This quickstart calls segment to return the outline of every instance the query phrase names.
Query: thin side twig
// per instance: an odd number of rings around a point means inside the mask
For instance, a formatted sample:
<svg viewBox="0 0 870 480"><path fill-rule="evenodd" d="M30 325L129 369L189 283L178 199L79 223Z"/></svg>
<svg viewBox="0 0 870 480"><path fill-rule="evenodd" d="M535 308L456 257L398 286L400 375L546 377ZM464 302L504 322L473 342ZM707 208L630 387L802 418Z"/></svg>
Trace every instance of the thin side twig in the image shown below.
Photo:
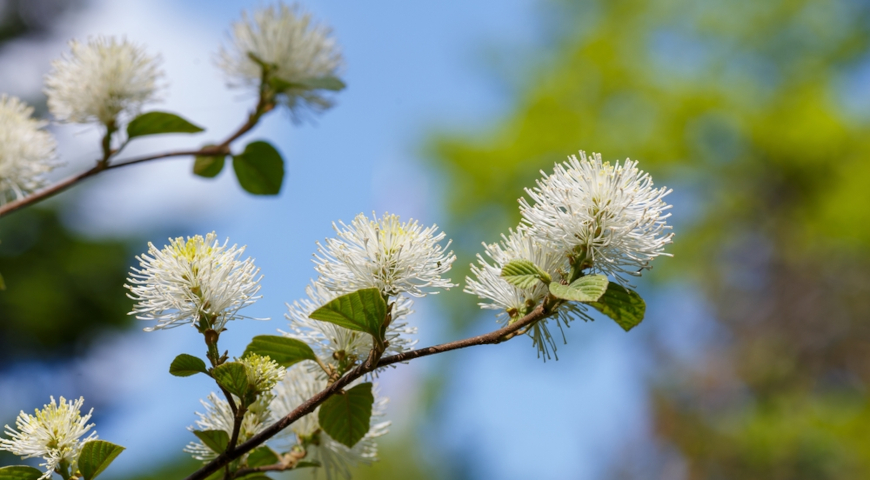
<svg viewBox="0 0 870 480"><path fill-rule="evenodd" d="M255 127L262 116L272 110L275 106L272 102L261 95L255 110L249 114L248 120L229 136L219 145L206 147L196 150L184 150L167 152L126 160L113 164L109 162L111 155L119 152L107 151L102 159L98 160L95 166L84 172L69 177L31 194L19 199L0 206L0 217L54 196L83 181L104 171L156 160L177 157L227 155L231 154L230 144Z"/></svg>

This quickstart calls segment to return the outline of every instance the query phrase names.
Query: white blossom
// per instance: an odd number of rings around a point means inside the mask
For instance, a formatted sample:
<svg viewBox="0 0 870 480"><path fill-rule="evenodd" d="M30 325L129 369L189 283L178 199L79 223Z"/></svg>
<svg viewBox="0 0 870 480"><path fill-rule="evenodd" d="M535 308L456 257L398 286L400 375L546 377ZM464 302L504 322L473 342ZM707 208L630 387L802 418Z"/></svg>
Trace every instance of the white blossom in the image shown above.
<svg viewBox="0 0 870 480"><path fill-rule="evenodd" d="M20 198L45 185L43 175L57 167L55 148L56 143L52 135L44 129L46 122L32 118L33 109L16 97L1 95L0 100L0 204Z"/></svg>
<svg viewBox="0 0 870 480"><path fill-rule="evenodd" d="M54 397L50 397L52 401L41 410L36 409L34 415L25 414L22 410L16 420L16 430L6 424L5 431L12 439L0 439L0 450L8 451L23 458L41 457L46 461L39 465L46 468L45 474L39 478L44 479L51 477L52 473L63 461L71 466L71 471L75 472L79 454L84 443L97 439L96 432L92 432L85 439L80 439L95 425L87 423L91 416L92 410L86 415L82 416L80 410L84 401L82 397L75 401L67 401L64 397L60 397L60 404L56 403Z"/></svg>
<svg viewBox="0 0 870 480"><path fill-rule="evenodd" d="M112 37L95 37L84 43L74 40L70 42L70 53L52 63L53 71L46 76L45 83L49 109L58 121L79 123L98 122L105 125L114 125L122 113L131 116L136 115L144 104L157 99L158 83L163 74L159 67L159 58L146 53L142 47L126 40Z"/></svg>
<svg viewBox="0 0 870 480"><path fill-rule="evenodd" d="M350 448L334 440L325 432L321 430L318 420L319 407L312 412L293 423L286 432L290 432L290 441L307 449L309 456L321 464L328 480L340 476L346 479L350 478L350 467L359 464L370 464L377 459L377 438L389 432L390 421L382 421L388 401L386 397L380 397L375 385L373 392L375 396L369 430L359 442ZM273 423L284 417L305 401L328 386L327 381L318 377L302 364L297 364L287 370L287 374L274 390L275 394L271 407ZM360 382L356 381L346 388L351 388ZM314 444L305 441L315 439ZM289 434L285 433L283 439Z"/></svg>
<svg viewBox="0 0 870 480"><path fill-rule="evenodd" d="M131 314L142 320L153 320L158 322L156 326L144 329L148 331L172 328L186 324L198 325L203 318L208 326L219 333L230 320L245 318L238 311L252 304L261 297L256 295L260 289L259 269L255 266L252 259L239 260L246 247L228 246L228 240L222 245L218 243L216 234L212 232L204 238L200 235L188 237L186 241L181 237L170 239L170 244L159 250L150 242L148 253L136 257L141 268L133 268L128 281L132 285L125 285L131 292L128 296L137 302Z"/></svg>
<svg viewBox="0 0 870 480"><path fill-rule="evenodd" d="M445 238L445 234L438 231L436 225L423 229L414 219L402 223L398 216L389 214L371 219L360 213L349 225L340 222L334 226L338 238L327 238L325 245L318 243L318 252L315 256L315 268L320 275L318 282L331 291L342 294L366 288L378 288L384 295L393 296L403 293L420 298L428 293L437 293L436 289L456 286L440 276L448 271L456 257L450 252L445 252L450 242L443 247L437 243Z"/></svg>
<svg viewBox="0 0 870 480"><path fill-rule="evenodd" d="M572 155L566 163L556 165L554 173L537 181L537 188L525 189L535 204L520 200L523 221L530 234L566 255L585 248L587 258L593 262L592 271L611 276L626 286L625 274L638 276L656 256L665 255L664 246L670 243L673 235L665 220L671 215L664 212L672 207L662 200L671 190L664 187L656 189L649 174L637 169L637 161L625 160L624 164L603 162L599 153L589 158L581 151L579 160Z"/></svg>
<svg viewBox="0 0 870 480"><path fill-rule="evenodd" d="M250 16L246 11L240 20L233 25L230 47L220 49L218 60L219 67L224 70L230 80L230 86L239 87L259 88L263 75L263 67L254 58L271 66L271 76L283 82L272 84L291 111L298 113L301 107L307 107L313 110L324 110L332 106L332 101L310 82L326 78L333 78L338 75L343 63L341 52L329 28L314 22L310 14L304 12L297 5L291 6L281 3L257 10Z"/></svg>
<svg viewBox="0 0 870 480"><path fill-rule="evenodd" d="M285 374L285 368L281 366L269 357L251 353L239 361L245 368L249 385L251 385L258 392L265 392L271 390L277 382L281 380Z"/></svg>
<svg viewBox="0 0 870 480"><path fill-rule="evenodd" d="M327 322L310 319L309 315L315 310L338 296L315 281L306 288L307 298L295 301L292 305L288 304L289 313L285 315L289 322L290 332L282 332L285 336L298 339L311 346L315 353L323 362L338 365L334 355L341 351L351 363L355 360L363 361L373 347L371 334L352 330ZM388 344L384 355L397 354L411 349L417 342L408 337L417 333L417 328L408 326L406 318L412 313L413 301L403 296L398 296L392 302L392 320L386 331L386 340Z"/></svg>
<svg viewBox="0 0 870 480"><path fill-rule="evenodd" d="M483 308L497 310L497 318L505 325L522 317L531 312L548 294L548 287L542 281L530 288L520 288L509 283L500 275L504 266L512 260L528 260L549 274L554 280L558 280L568 269L566 256L520 230L511 230L509 236L502 236L501 243L483 244L491 263L478 253L478 264L470 266L475 279L467 276L465 292L478 296L485 301L478 304ZM548 322L552 320L560 330L576 317L586 320L590 319L583 305L572 302L561 305L551 317L537 322L529 332L539 353L545 360L556 353L557 347L554 339L549 330ZM562 331L563 343L565 337Z"/></svg>
<svg viewBox="0 0 870 480"><path fill-rule="evenodd" d="M231 439L234 423L234 415L228 402L214 393L210 393L207 401L199 400L205 409L205 413L195 412L199 418L196 422L196 427L188 427L189 431L200 430L198 431L213 430L224 431ZM237 444L243 443L266 428L270 424L271 412L269 408L270 404L273 400L273 395L267 394L261 396L252 404L248 408L241 423L238 436ZM200 441L190 443L182 450L191 454L196 459L206 462L211 460L223 452L216 452Z"/></svg>

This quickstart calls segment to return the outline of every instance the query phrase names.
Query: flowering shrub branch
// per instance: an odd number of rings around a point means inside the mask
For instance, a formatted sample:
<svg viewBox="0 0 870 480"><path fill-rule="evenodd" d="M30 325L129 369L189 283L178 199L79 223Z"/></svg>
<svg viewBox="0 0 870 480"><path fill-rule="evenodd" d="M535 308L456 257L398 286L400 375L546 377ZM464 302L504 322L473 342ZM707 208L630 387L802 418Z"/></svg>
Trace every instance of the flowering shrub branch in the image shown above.
<svg viewBox="0 0 870 480"><path fill-rule="evenodd" d="M337 394L355 380L363 377L375 369L409 361L414 359L474 346L502 343L518 335L530 326L552 314L544 305L539 305L533 311L512 324L489 333L443 344L412 350L382 358L374 365L366 363L359 365L338 380L308 399L286 415L231 451L224 452L185 479L188 480L202 480L238 458L258 447L303 417L309 414L330 397ZM237 477L250 473L250 471L239 470ZM268 470L279 470L278 465L274 465Z"/></svg>
<svg viewBox="0 0 870 480"><path fill-rule="evenodd" d="M153 325L144 329L150 332L190 326L204 339L206 360L183 352L169 365L169 373L178 377L205 375L214 380L217 393L208 393L191 431L195 438L183 450L205 464L187 479L203 479L222 470L226 480L263 472L321 468L329 479L350 476L350 466L376 461L378 438L388 433L390 423L383 420L388 400L380 395L375 379L388 366L472 346L497 344L526 334L542 359L556 358L557 343L551 328L561 329L576 319L589 320L594 309L629 331L644 319L646 304L626 279L641 274L672 240L664 198L671 190L653 187L652 179L631 160L612 164L581 152L540 179L519 203L523 221L494 244L486 244L463 290L481 298L481 308L495 310L502 327L490 333L414 350L416 328L409 325L414 300L458 285L445 277L456 258L444 233L435 225L427 226L389 214L358 215L349 223L332 224L337 235L317 244L314 262L317 275L305 289L305 297L287 305L288 331L254 337L240 357L232 357L218 345L235 321L250 319L243 311L260 299L260 271L243 247L220 241L215 233L172 239L161 249L150 243L125 284L135 304L130 314ZM233 154L229 146L275 108L286 107L294 119L332 106L329 94L345 87L337 76L342 59L328 29L317 25L299 8L281 4L262 9L236 23L231 45L220 52L219 64L236 87L257 89L258 103L244 124L220 144L112 162L131 140L145 135L199 132L203 129L172 113L153 111L139 114L143 104L157 98L158 60L129 42L101 38L71 45L72 54L56 62L46 82L50 109L60 122L95 122L103 128L103 156L92 169L42 189L42 174L54 167L54 144L41 122L30 118L32 111L15 99L0 99L0 155L0 200L15 199L0 207L0 216L44 199L103 171L170 157L195 156L194 173L208 178L220 172L228 155L241 186L252 194L277 194L283 177L283 159L268 142L250 142L241 153ZM45 471L26 466L0 467L0 480L42 480L58 473L64 480L96 478L124 448L99 439L80 412L84 400L56 403L54 398L33 416L21 413L0 447L24 458L42 457ZM72 83L87 78L91 86Z"/></svg>

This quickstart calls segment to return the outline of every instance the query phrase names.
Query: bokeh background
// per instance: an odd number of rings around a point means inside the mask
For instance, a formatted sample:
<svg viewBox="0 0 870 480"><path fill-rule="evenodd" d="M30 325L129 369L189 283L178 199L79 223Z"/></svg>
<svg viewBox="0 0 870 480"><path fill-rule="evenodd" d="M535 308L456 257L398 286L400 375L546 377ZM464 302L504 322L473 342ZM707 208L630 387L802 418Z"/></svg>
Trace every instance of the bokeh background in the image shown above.
<svg viewBox="0 0 870 480"><path fill-rule="evenodd" d="M104 476L108 479L182 478L197 466L179 450L193 438L186 430L211 386L203 379L170 377L166 368L177 353L202 353L201 340L192 328L144 334L143 325L126 315L131 306L122 286L128 269L149 240L161 246L167 237L210 232L246 245L265 275L262 300L248 312L270 322L236 322L224 337L231 352L240 352L251 336L285 328L284 303L302 297L316 241L331 235L331 222L363 212L387 211L442 226L459 258L450 276L461 284L482 241L493 242L519 219L516 200L539 174L578 150L602 152L606 160L634 158L662 185L673 187L674 258L659 259L637 288L649 303L646 321L628 335L607 319L572 324L554 362L538 360L528 338L419 360L381 376L393 428L382 444L381 462L355 470L358 479L870 479L870 2L863 0L679 0L363 2L309 1L303 6L333 28L345 52L347 90L339 94L337 106L313 122L295 126L287 114L275 113L246 138L270 140L289 162L283 190L278 198L257 198L244 194L227 171L212 181L193 177L190 159L176 159L110 172L38 206L0 219L0 269L9 288L0 293L0 425L47 402L49 395L86 398L101 437L129 448ZM42 77L70 39L103 34L125 36L162 55L168 86L160 109L176 111L208 129L195 137L142 140L138 152L208 143L240 124L253 98L226 88L212 58L241 10L265 4L257 1L1 0L0 4L0 91L24 97L46 116ZM496 322L459 289L418 302L415 320L422 345L493 330ZM86 168L100 150L95 127L53 126L66 166L57 177ZM0 465L18 461L0 454Z"/></svg>

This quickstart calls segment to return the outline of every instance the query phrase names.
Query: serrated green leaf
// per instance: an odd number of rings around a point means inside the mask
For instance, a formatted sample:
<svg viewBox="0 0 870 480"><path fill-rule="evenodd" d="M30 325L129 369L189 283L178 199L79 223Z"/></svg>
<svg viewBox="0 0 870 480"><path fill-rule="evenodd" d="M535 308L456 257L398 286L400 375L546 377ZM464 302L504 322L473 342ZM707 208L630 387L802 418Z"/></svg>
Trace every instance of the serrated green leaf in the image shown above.
<svg viewBox="0 0 870 480"><path fill-rule="evenodd" d="M272 77L269 81L272 87L279 92L283 92L287 90L296 89L315 90L319 89L333 91L339 91L346 88L346 84L338 78L333 76L326 76L291 82L276 77Z"/></svg>
<svg viewBox="0 0 870 480"><path fill-rule="evenodd" d="M225 163L225 155L218 155L214 156L196 156L193 168L193 173L204 178L212 178L218 175L224 167ZM213 145L208 145L205 147L209 147Z"/></svg>
<svg viewBox="0 0 870 480"><path fill-rule="evenodd" d="M193 430L193 433L210 449L214 452L219 454L225 451L229 443L229 435L224 430L207 430L201 431L197 430Z"/></svg>
<svg viewBox="0 0 870 480"><path fill-rule="evenodd" d="M177 115L166 112L154 111L141 114L130 122L127 127L128 138L132 138L149 135L172 133L195 133L202 132L203 128L197 126Z"/></svg>
<svg viewBox="0 0 870 480"><path fill-rule="evenodd" d="M261 141L256 141L247 145L243 153L233 157L233 166L237 179L244 190L255 195L276 195L280 192L284 176L284 162L279 152L269 143Z"/></svg>
<svg viewBox="0 0 870 480"><path fill-rule="evenodd" d="M218 384L229 392L237 396L242 399L247 395L249 388L247 375L245 367L241 363L235 362L228 362L214 368L212 374Z"/></svg>
<svg viewBox="0 0 870 480"><path fill-rule="evenodd" d="M325 401L320 407L318 417L320 425L326 433L335 440L351 448L369 432L373 401L372 383L362 383L348 390L343 394L334 395Z"/></svg>
<svg viewBox="0 0 870 480"><path fill-rule="evenodd" d="M197 357L187 354L179 354L173 361L170 366L169 371L173 376L185 377L200 373L207 373L207 367L203 360Z"/></svg>
<svg viewBox="0 0 870 480"><path fill-rule="evenodd" d="M371 288L357 291L337 297L313 312L309 315L312 319L329 322L349 329L368 333L382 341L381 328L386 316L387 306L379 290L375 288Z"/></svg>
<svg viewBox="0 0 870 480"><path fill-rule="evenodd" d="M540 282L547 284L551 283L551 278L549 274L535 265L533 262L527 260L520 259L516 260L512 260L503 267L500 275L509 283L523 289L532 288Z"/></svg>
<svg viewBox="0 0 870 480"><path fill-rule="evenodd" d="M35 468L28 466L8 466L0 468L0 480L37 480L44 475L44 472Z"/></svg>
<svg viewBox="0 0 870 480"><path fill-rule="evenodd" d="M569 285L562 285L556 282L550 283L549 288L551 294L557 297L565 300L585 302L593 302L597 300L604 294L608 287L608 280L606 276L602 275L587 275L579 278Z"/></svg>
<svg viewBox="0 0 870 480"><path fill-rule="evenodd" d="M92 440L83 445L78 461L78 468L82 475L84 480L92 480L104 471L125 448L121 446L108 442L100 440Z"/></svg>
<svg viewBox="0 0 870 480"><path fill-rule="evenodd" d="M299 340L282 336L264 335L260 335L253 338L243 354L243 358L249 354L253 353L263 356L268 356L280 365L285 367L289 367L303 360L316 360L316 356L310 346Z"/></svg>
<svg viewBox="0 0 870 480"><path fill-rule="evenodd" d="M592 306L615 321L627 332L639 324L643 320L645 313L645 301L634 291L624 287L616 283L611 282L606 291L597 301L588 303Z"/></svg>
<svg viewBox="0 0 870 480"><path fill-rule="evenodd" d="M248 455L247 462L248 467L257 467L271 465L278 463L280 460L276 452L274 452L269 446L262 446L255 449Z"/></svg>

